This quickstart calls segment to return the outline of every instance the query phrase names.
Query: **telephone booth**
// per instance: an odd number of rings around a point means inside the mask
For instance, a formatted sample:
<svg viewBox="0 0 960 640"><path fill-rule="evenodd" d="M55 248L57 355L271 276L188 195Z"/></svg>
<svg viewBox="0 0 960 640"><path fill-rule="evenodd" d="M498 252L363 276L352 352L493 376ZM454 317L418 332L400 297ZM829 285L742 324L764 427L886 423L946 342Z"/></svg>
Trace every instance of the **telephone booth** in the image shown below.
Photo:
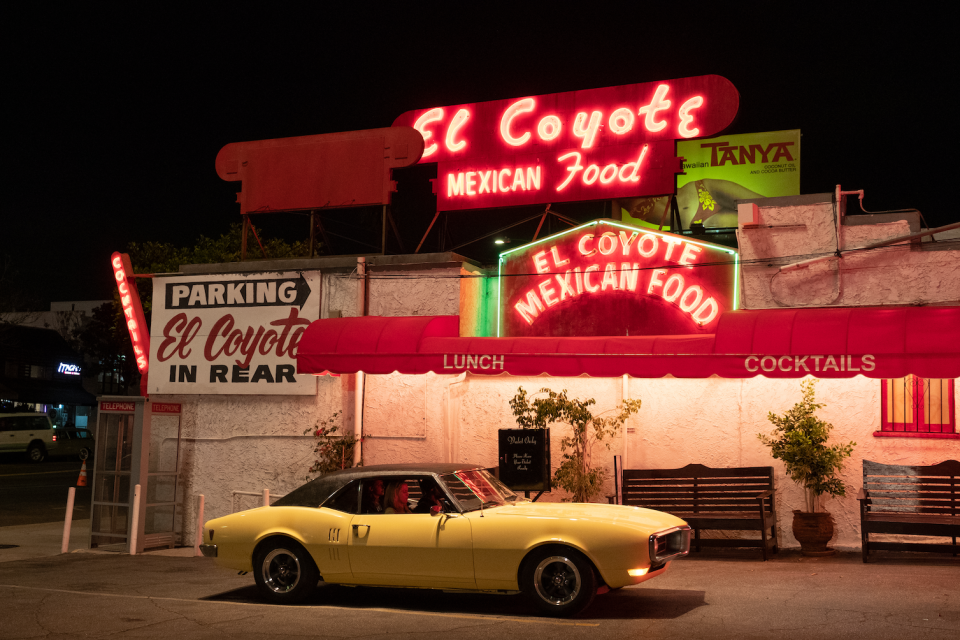
<svg viewBox="0 0 960 640"><path fill-rule="evenodd" d="M151 403L142 397L118 396L103 396L98 398L99 407L92 481L90 547L139 553L148 548L173 547L176 542L176 510L178 503L177 481L179 470L180 404ZM134 510L136 485L140 485L139 503ZM132 521L136 510L137 522Z"/></svg>

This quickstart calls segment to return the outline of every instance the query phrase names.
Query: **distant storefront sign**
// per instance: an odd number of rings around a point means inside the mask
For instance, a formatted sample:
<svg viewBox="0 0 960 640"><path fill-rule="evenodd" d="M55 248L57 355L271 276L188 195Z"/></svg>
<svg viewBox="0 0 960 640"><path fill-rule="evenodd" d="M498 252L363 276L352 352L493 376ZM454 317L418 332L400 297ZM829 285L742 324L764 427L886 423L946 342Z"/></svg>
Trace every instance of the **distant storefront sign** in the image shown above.
<svg viewBox="0 0 960 640"><path fill-rule="evenodd" d="M296 374L296 349L304 329L320 315L320 274L316 272L272 272L267 273L162 277L154 278L154 296L151 361L154 368L150 381L150 392L164 394L223 394L312 395L317 390L314 376Z"/></svg>
<svg viewBox="0 0 960 640"><path fill-rule="evenodd" d="M706 228L737 227L737 199L800 195L800 130L779 131L722 136L708 139L682 140L677 143L677 154L683 158L683 173L676 176L678 208L683 228L688 230L693 222L702 222ZM624 199L619 202L625 221L656 227L664 220L664 228L669 230L671 225L670 214L663 215L669 202L667 197Z"/></svg>
<svg viewBox="0 0 960 640"><path fill-rule="evenodd" d="M737 253L729 248L697 241L680 236L649 231L607 220L597 220L500 255L500 310L498 335L504 337L539 336L628 336L714 333L720 313L737 309Z"/></svg>
<svg viewBox="0 0 960 640"><path fill-rule="evenodd" d="M396 118L394 126L412 126L421 133L426 143L420 163L438 163L436 190L439 210L456 210L629 197L673 193L676 173L682 170L675 152L675 141L719 134L733 121L739 107L739 94L733 85L722 76L710 75L679 79L409 111Z"/></svg>

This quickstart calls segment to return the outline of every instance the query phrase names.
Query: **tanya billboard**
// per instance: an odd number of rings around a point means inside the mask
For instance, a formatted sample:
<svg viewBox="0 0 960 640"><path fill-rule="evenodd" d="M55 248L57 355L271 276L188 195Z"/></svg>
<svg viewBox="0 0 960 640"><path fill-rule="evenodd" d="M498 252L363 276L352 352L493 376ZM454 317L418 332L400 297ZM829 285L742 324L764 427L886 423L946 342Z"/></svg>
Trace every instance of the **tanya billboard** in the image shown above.
<svg viewBox="0 0 960 640"><path fill-rule="evenodd" d="M682 140L677 143L677 154L683 158L683 173L676 176L677 202L683 229L689 229L692 223L700 222L707 228L737 227L737 207L735 201L739 199L800 195L800 130L781 131L731 135L702 140ZM622 220L648 227L659 227L662 219L665 231L671 228L668 197L621 199Z"/></svg>

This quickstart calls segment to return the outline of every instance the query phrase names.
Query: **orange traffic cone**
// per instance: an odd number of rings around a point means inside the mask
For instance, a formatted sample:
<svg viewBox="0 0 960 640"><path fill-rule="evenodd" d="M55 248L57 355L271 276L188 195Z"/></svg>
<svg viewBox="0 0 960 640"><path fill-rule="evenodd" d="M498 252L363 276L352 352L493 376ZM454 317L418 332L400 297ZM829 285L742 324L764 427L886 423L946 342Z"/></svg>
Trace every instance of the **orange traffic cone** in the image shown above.
<svg viewBox="0 0 960 640"><path fill-rule="evenodd" d="M84 460L82 466L78 479L76 487L87 487L87 473L86 460Z"/></svg>

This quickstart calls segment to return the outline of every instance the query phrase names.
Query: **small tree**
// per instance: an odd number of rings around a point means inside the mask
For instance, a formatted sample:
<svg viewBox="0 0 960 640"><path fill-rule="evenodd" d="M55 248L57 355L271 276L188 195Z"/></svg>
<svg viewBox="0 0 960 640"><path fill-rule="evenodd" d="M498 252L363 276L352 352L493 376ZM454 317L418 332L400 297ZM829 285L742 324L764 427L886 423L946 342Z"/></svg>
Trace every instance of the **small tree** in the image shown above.
<svg viewBox="0 0 960 640"><path fill-rule="evenodd" d="M561 439L562 462L553 477L552 484L572 493L571 500L575 502L586 502L601 493L606 476L605 467L592 468L592 450L597 443L603 443L609 450L610 440L619 433L623 424L630 415L639 411L641 400L626 400L613 410L604 413L616 413L610 417L594 416L588 407L596 404L594 399L582 400L568 398L566 389L559 394L545 387L539 391L547 397L530 400L525 390L521 386L517 393L509 402L519 426L524 429L544 429L554 422L570 424L573 429L571 434Z"/></svg>
<svg viewBox="0 0 960 640"><path fill-rule="evenodd" d="M815 380L801 382L803 399L780 417L769 411L768 419L776 427L771 435L758 434L758 438L771 449L773 457L784 462L788 476L803 488L805 493L806 511L812 513L820 510L820 496L826 493L835 497L846 496L845 486L837 475L842 470L844 459L850 456L856 443L825 445L834 426L814 416L815 411L826 405L815 402Z"/></svg>
<svg viewBox="0 0 960 640"><path fill-rule="evenodd" d="M355 447L358 441L352 435L336 434L340 429L340 417L342 412L338 411L325 421L319 422L313 427L305 430L304 435L312 433L315 439L314 459L305 479L310 479L315 475L321 475L339 470L353 467L354 453Z"/></svg>

